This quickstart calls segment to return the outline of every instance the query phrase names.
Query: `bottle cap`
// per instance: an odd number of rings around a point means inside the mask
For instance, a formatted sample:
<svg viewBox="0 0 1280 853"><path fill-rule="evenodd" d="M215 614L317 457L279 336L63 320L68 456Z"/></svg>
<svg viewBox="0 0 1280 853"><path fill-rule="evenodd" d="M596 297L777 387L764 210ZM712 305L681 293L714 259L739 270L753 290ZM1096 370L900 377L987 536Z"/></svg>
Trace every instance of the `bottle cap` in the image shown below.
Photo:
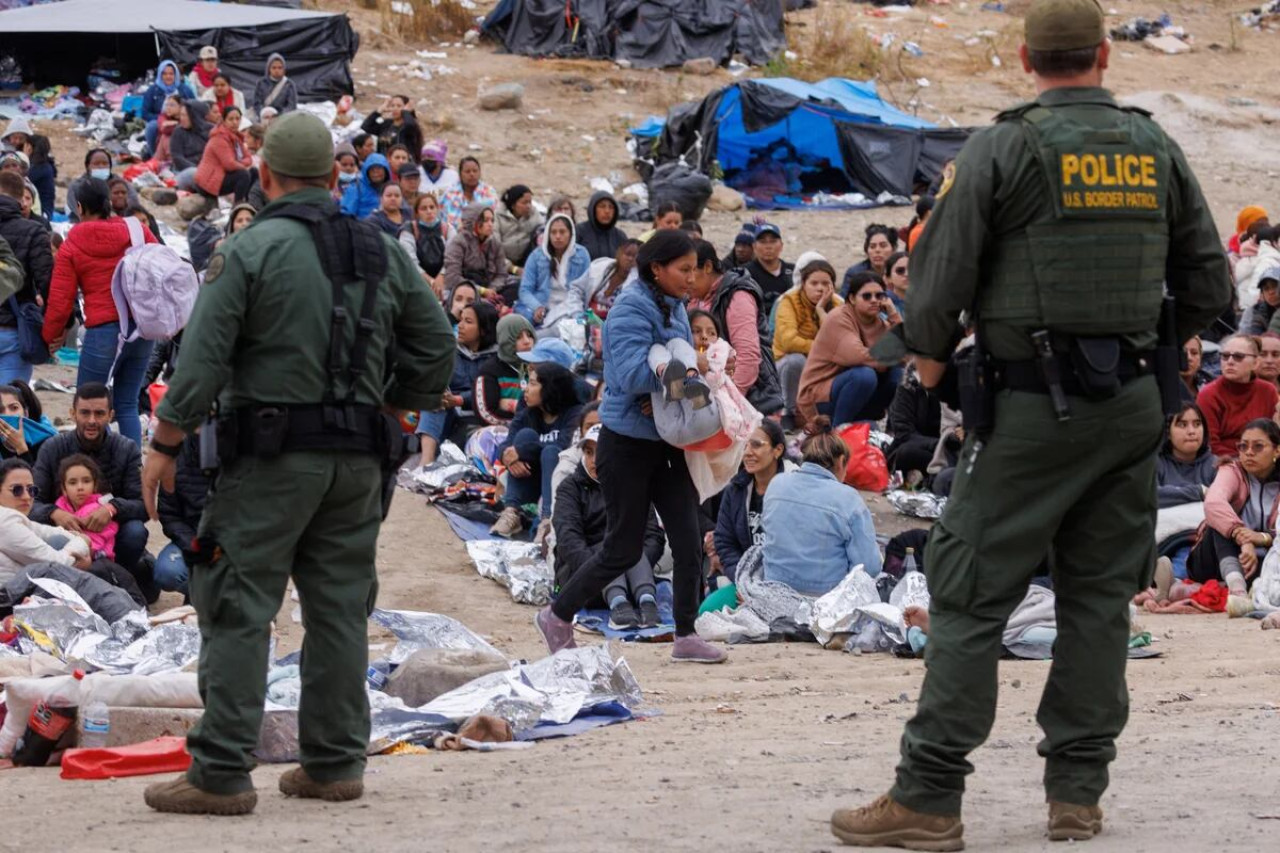
<svg viewBox="0 0 1280 853"><path fill-rule="evenodd" d="M80 669L75 669L72 674L73 678L76 680L82 680L85 676L85 672Z"/></svg>

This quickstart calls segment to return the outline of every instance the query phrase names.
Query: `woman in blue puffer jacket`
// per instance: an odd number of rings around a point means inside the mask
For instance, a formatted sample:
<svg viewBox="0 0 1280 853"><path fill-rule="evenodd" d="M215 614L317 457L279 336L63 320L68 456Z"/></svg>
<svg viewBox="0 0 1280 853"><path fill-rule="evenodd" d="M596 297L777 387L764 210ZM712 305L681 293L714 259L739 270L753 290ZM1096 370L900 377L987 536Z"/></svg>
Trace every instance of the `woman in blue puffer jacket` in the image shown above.
<svg viewBox="0 0 1280 853"><path fill-rule="evenodd" d="M364 162L360 176L346 187L339 205L343 214L363 220L380 207L381 188L391 179L391 172L388 160L383 155L375 153L368 156Z"/></svg>
<svg viewBox="0 0 1280 853"><path fill-rule="evenodd" d="M539 338L557 335L556 323L570 316L569 284L587 274L591 260L586 249L576 243L575 227L570 217L564 214L555 214L549 219L544 242L529 255L523 271L516 310L532 322Z"/></svg>
<svg viewBox="0 0 1280 853"><path fill-rule="evenodd" d="M726 654L697 637L694 628L700 594L702 549L698 517L699 498L687 468L683 451L661 441L653 419L649 395L664 390L658 374L647 366L650 347L679 338L691 343L691 333L684 303L693 285L697 261L695 245L683 231L663 231L655 233L639 251L637 262L638 281L624 287L608 314L603 333L603 350L609 354L605 364L605 395L599 410L602 428L597 451L597 469L609 524L600 551L574 574L553 604L539 613L534 621L552 653L575 646L572 621L578 610L642 558L650 506L656 509L672 547L676 634L672 658L679 662L721 663Z"/></svg>

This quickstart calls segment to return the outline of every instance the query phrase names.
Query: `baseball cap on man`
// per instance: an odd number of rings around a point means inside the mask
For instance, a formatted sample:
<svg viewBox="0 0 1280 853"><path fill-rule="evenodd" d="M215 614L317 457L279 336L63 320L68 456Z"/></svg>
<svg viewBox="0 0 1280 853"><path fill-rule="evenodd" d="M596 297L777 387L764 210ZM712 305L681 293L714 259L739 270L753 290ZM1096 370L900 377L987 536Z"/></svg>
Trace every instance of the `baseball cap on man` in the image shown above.
<svg viewBox="0 0 1280 853"><path fill-rule="evenodd" d="M1095 47L1103 42L1106 37L1104 13L1097 0L1034 0L1024 19L1026 45L1031 50L1052 52L1074 50Z"/></svg>
<svg viewBox="0 0 1280 853"><path fill-rule="evenodd" d="M328 176L334 167L334 147L329 130L320 119L311 114L300 112L292 112L275 119L267 129L261 157L274 173L297 178L311 178Z"/></svg>
<svg viewBox="0 0 1280 853"><path fill-rule="evenodd" d="M757 227L755 234L755 238L757 241L764 236L770 234L782 239L782 235L779 227L772 223L765 222Z"/></svg>
<svg viewBox="0 0 1280 853"><path fill-rule="evenodd" d="M199 52L199 59L203 60L206 59L218 59L218 51L214 46L206 45Z"/></svg>

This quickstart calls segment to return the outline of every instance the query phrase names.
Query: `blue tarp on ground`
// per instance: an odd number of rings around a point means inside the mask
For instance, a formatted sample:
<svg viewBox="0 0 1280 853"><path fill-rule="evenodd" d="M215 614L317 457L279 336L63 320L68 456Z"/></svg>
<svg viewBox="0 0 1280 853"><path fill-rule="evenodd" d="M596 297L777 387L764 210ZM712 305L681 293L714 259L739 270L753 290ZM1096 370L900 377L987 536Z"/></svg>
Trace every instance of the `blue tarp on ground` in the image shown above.
<svg viewBox="0 0 1280 853"><path fill-rule="evenodd" d="M930 183L968 138L968 129L942 129L881 100L874 83L833 77L813 84L785 77L740 81L710 95L701 102L673 107L666 121L650 119L632 131L640 144L640 154L651 152L658 163L683 157L708 173L718 166L728 184L745 192L755 207L793 206L797 197L859 193L871 200L883 193L909 197L917 185Z"/></svg>

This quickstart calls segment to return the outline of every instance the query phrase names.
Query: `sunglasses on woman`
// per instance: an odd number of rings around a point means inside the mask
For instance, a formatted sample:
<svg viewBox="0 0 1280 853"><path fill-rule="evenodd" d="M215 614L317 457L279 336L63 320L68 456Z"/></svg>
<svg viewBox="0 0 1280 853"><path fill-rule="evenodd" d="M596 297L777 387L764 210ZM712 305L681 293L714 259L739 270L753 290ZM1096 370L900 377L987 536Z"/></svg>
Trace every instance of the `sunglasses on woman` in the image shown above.
<svg viewBox="0 0 1280 853"><path fill-rule="evenodd" d="M891 270L892 274L899 276L908 276L908 267L903 266L901 267L896 267Z"/></svg>
<svg viewBox="0 0 1280 853"><path fill-rule="evenodd" d="M1221 359L1225 361L1239 361L1243 362L1247 359L1255 357L1253 353L1229 352L1224 352L1221 353Z"/></svg>
<svg viewBox="0 0 1280 853"><path fill-rule="evenodd" d="M21 498L24 492L33 499L39 498L39 488L35 485L15 485L10 488L10 492L14 498Z"/></svg>
<svg viewBox="0 0 1280 853"><path fill-rule="evenodd" d="M860 293L858 297L865 301L877 301L885 298L885 294L882 292L877 292L873 293Z"/></svg>
<svg viewBox="0 0 1280 853"><path fill-rule="evenodd" d="M1260 455L1267 451L1269 446L1268 444L1260 441L1251 442L1240 441L1236 446L1238 452L1242 455L1250 454L1253 455Z"/></svg>

